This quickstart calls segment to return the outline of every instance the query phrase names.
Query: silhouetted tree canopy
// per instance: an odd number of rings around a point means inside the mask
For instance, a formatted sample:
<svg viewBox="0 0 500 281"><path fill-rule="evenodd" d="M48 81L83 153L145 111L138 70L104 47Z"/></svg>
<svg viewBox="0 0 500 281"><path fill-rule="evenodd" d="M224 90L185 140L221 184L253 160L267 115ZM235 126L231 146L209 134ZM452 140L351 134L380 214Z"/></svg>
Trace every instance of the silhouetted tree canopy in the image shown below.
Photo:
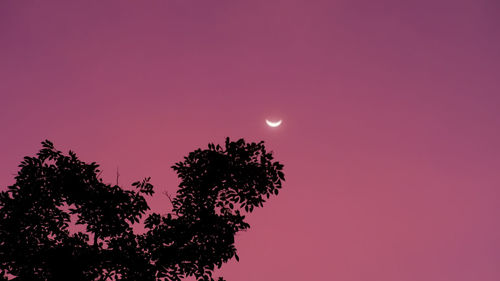
<svg viewBox="0 0 500 281"><path fill-rule="evenodd" d="M0 280L8 279L32 281L43 280L130 280L134 281L179 280L192 275L198 280L215 280L212 276L213 270L234 257L238 260L234 243L235 233L250 228L243 215L262 205L269 196L278 194L284 175L282 171L283 165L274 161L271 153L267 152L263 142L247 143L242 139L233 142L227 137L224 147L209 144L207 149L197 149L172 167L182 180L173 202L173 211L165 215L154 213L144 219L145 234L134 233L133 228L149 209L145 196L152 196L155 191L148 178L132 184L133 188L127 190L117 185L106 184L99 176L100 171L97 163L84 163L71 151L66 155L55 149L50 141L42 141L42 148L35 157L25 157L21 164L15 183L0 194ZM87 229L82 232L70 231L71 218Z"/></svg>

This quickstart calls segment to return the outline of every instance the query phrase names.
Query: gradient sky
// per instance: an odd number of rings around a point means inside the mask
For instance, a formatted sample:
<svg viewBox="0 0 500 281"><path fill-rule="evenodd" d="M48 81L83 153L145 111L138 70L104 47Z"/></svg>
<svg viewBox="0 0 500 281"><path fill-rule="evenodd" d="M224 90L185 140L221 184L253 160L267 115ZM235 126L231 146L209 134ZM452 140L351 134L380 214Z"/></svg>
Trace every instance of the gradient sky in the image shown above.
<svg viewBox="0 0 500 281"><path fill-rule="evenodd" d="M178 182L170 166L192 150L211 142L222 143L226 136L254 141L263 140L285 166L287 180L283 192L249 217L252 229L237 236L240 261L224 265L222 272L229 281L326 280L351 281L442 281L500 281L500 2L496 0L370 1L293 1L177 0L131 1L0 1L0 188L10 185L23 156L35 154L42 140L50 139L62 150L74 149L83 160L101 163L105 180L113 181L118 166L122 185L150 175L158 191L151 204L158 213L170 210L164 192L174 193ZM283 118L283 125L273 130L265 125L265 117Z"/></svg>

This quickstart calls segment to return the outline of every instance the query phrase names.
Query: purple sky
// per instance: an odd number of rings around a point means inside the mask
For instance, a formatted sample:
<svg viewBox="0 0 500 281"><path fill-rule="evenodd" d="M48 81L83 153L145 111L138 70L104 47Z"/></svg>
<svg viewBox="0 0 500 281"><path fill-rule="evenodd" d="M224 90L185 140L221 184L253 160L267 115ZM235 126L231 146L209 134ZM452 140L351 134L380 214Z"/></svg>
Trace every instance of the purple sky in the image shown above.
<svg viewBox="0 0 500 281"><path fill-rule="evenodd" d="M190 151L211 142L222 143L226 136L254 141L264 140L284 166L287 178L283 192L249 217L252 229L237 236L240 260L224 266L222 272L229 281L327 280L350 281L442 281L500 281L500 5L497 0L371 1L174 0L136 1L0 1L0 188L11 184L22 157L37 152L43 139L51 139L60 150L74 149L83 160L101 162L106 180L113 181L118 166L122 185L151 175L158 192L152 203L154 210L165 213L170 208L163 192L175 193L177 180L170 166ZM267 117L283 118L283 125L273 130L264 124Z"/></svg>

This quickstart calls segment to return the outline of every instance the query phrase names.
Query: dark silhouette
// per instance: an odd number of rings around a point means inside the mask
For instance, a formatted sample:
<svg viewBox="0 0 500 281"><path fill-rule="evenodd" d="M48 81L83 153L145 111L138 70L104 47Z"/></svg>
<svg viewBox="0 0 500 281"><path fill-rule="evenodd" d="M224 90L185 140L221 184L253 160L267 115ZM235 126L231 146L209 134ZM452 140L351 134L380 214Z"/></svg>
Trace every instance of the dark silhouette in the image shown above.
<svg viewBox="0 0 500 281"><path fill-rule="evenodd" d="M43 280L130 280L134 281L179 280L188 276L194 276L199 280L213 280L212 271L233 257L238 260L233 238L237 232L249 228L243 213L252 212L255 207L261 207L269 195L277 195L284 177L282 164L273 161L273 156L267 152L263 143L247 143L242 139L232 142L227 137L224 148L210 143L207 149L197 149L172 167L181 179L177 195L172 199L173 209L172 213L164 215L153 213L144 220L145 234L135 234L131 226L138 223L149 208L144 196L150 196L155 192L148 178L132 184L133 190L126 190L118 186L103 183L96 163L83 163L71 150L67 156L55 149L50 141L41 142L43 147L35 157L25 157L16 178L16 183L0 194L0 281L9 279L30 281ZM86 232L69 232L72 217L77 224L86 226Z"/></svg>

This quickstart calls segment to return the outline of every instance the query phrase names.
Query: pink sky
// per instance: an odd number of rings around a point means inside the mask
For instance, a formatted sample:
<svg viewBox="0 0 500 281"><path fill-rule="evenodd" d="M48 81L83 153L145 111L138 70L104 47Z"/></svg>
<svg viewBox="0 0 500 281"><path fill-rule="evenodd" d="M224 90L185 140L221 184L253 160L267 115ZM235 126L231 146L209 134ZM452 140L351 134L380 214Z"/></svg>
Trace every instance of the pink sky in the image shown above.
<svg viewBox="0 0 500 281"><path fill-rule="evenodd" d="M283 192L249 217L252 229L237 236L240 260L224 266L222 272L229 281L327 280L350 281L442 281L500 281L500 19L500 5L497 0L371 1L277 1L191 0L119 1L0 1L0 187L11 184L22 157L37 152L43 139L51 139L60 150L74 149L84 160L101 162L105 178L112 182L118 165L122 185L151 175L158 192L152 203L154 210L164 212L170 208L163 191L175 192L177 180L170 166L190 151L211 142L222 143L226 136L254 141L264 140L284 166L287 178ZM263 121L270 116L284 119L282 126L273 130Z"/></svg>

